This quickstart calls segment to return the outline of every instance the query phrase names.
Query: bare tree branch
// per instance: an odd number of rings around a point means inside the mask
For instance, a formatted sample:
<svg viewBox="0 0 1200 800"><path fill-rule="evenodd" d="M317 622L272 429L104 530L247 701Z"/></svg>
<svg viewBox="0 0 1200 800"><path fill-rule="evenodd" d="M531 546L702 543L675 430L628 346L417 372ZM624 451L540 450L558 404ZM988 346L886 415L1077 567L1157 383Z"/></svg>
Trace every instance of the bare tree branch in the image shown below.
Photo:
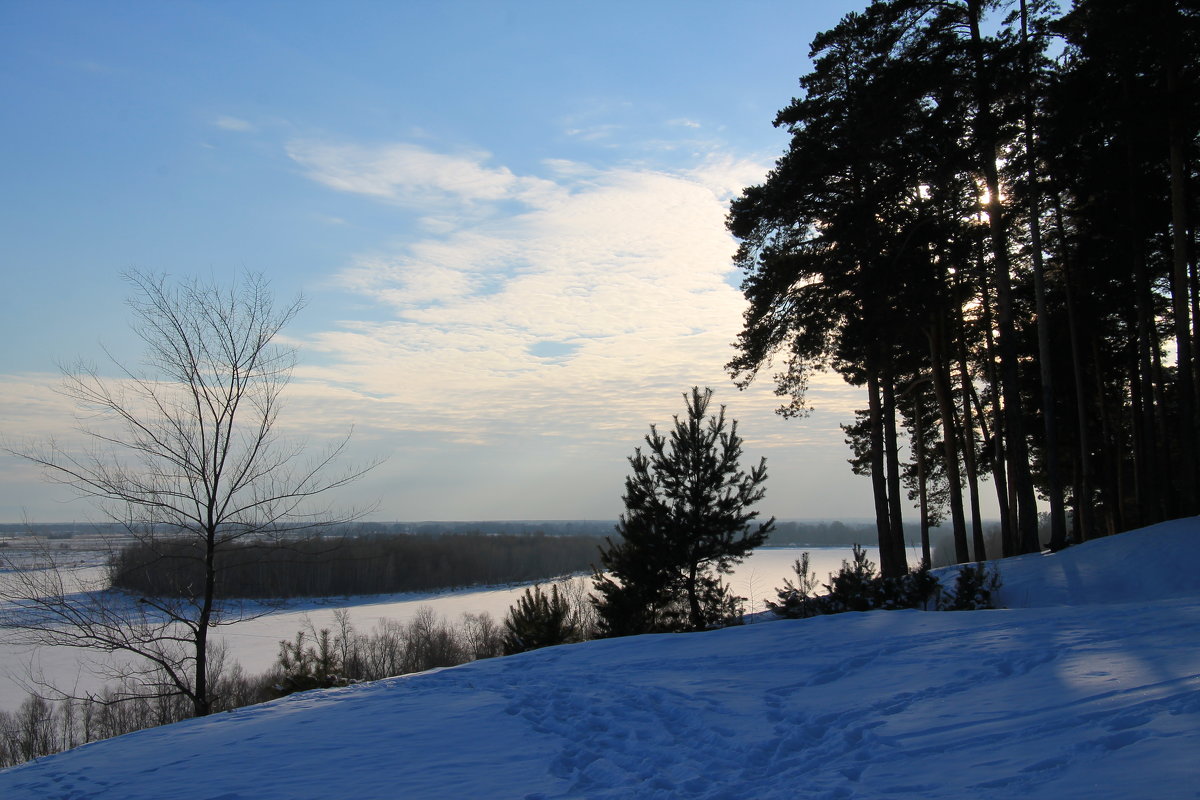
<svg viewBox="0 0 1200 800"><path fill-rule="evenodd" d="M202 581L181 586L178 596L132 598L109 591L68 591L65 568L48 556L44 570L0 562L13 573L0 587L0 626L31 645L76 647L132 655L145 666L119 666L121 678L137 677L154 696L185 696L198 716L210 711L208 629L259 614L220 596L217 552L243 539L293 537L357 519L361 513L336 514L320 502L329 493L355 481L375 465L335 471L349 441L348 435L311 461L303 459L304 444L281 442L275 427L295 362L295 350L275 343L276 335L303 307L302 299L277 307L263 277L251 274L229 288L193 280L172 283L163 275L134 272L125 276L135 291L128 302L146 351L141 368L130 367L108 353L118 378L104 378L96 368L81 364L65 370L61 393L76 403L76 427L84 443L77 446L54 441L4 449L41 468L47 477L94 501L107 518L119 523L149 556L137 566L146 570L165 557L167 545L188 541L204 566Z"/></svg>

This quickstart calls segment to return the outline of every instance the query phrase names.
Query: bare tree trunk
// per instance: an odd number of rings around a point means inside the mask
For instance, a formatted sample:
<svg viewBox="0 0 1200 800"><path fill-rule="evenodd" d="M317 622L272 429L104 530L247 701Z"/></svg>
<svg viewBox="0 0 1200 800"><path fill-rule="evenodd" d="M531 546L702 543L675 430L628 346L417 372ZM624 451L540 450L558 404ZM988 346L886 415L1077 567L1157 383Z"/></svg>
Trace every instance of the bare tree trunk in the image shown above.
<svg viewBox="0 0 1200 800"><path fill-rule="evenodd" d="M205 583L202 602L195 629L195 680L193 702L196 717L204 716L210 713L212 700L209 690L207 640L215 600L216 574L216 544L218 532L211 527L206 533L207 537L205 555Z"/></svg>
<svg viewBox="0 0 1200 800"><path fill-rule="evenodd" d="M915 459L917 470L918 493L922 556L923 564L927 567L932 566L929 530L930 524L928 506L927 480L925 463L923 387L918 382L914 387L914 426L913 430L914 436Z"/></svg>
<svg viewBox="0 0 1200 800"><path fill-rule="evenodd" d="M880 395L881 391L879 377L873 368L868 368L867 375L870 428L870 471L872 483L876 521L881 573L887 575L897 574L897 568L893 561L891 544L892 532L885 467L883 409Z"/></svg>
<svg viewBox="0 0 1200 800"><path fill-rule="evenodd" d="M956 563L964 563L970 559L963 506L957 447L958 437L948 372L945 362L945 349L944 344L945 328L943 320L937 319L929 332L931 371L939 414L942 420L943 458L948 485Z"/></svg>
<svg viewBox="0 0 1200 800"><path fill-rule="evenodd" d="M1099 449L1102 454L1102 490L1108 497L1105 536L1131 527L1128 523L1132 513L1128 506L1127 493L1123 490L1124 474L1122 467L1126 455L1134 449L1132 445L1133 429L1123 430L1119 422L1120 404L1115 409L1110 406L1102 378L1097 371L1094 381L1101 427L1101 433ZM1098 344L1094 338L1091 342L1091 364L1102 364ZM1123 398L1132 396L1132 385L1120 387L1119 393Z"/></svg>
<svg viewBox="0 0 1200 800"><path fill-rule="evenodd" d="M1194 360L1200 358L1200 271L1197 264L1197 247L1195 227L1189 217L1188 246L1189 257L1188 261L1191 304L1192 340L1193 346L1192 351ZM1200 409L1200 381L1194 373L1194 382L1196 386L1195 408Z"/></svg>
<svg viewBox="0 0 1200 800"><path fill-rule="evenodd" d="M887 458L890 532L890 561L893 573L882 573L889 577L896 577L904 574L908 570L903 523L901 492L901 470L898 453L899 447L896 420L897 407L895 394L894 377L890 370L886 370L882 379L885 452Z"/></svg>
<svg viewBox="0 0 1200 800"><path fill-rule="evenodd" d="M1092 539L1094 534L1093 512L1094 460L1091 452L1090 435L1090 419L1088 397L1089 390L1085 374L1083 353L1081 345L1080 322L1075 295L1073 261L1068 246L1060 201L1055 194L1054 203L1066 301L1076 403L1077 433L1079 443L1077 481L1075 492L1075 524L1081 540Z"/></svg>
<svg viewBox="0 0 1200 800"><path fill-rule="evenodd" d="M956 304L956 316L958 347L958 362L963 413L963 440L964 466L966 470L972 521L972 541L975 561L987 560L986 547L984 542L980 503L974 417L971 402L971 379L967 353L966 328L961 304Z"/></svg>
<svg viewBox="0 0 1200 800"><path fill-rule="evenodd" d="M701 629L705 623L698 594L698 566L695 558L691 558L687 583L687 595L689 607L689 623L691 628L695 630Z"/></svg>
<svg viewBox="0 0 1200 800"><path fill-rule="evenodd" d="M1134 393L1135 430L1140 434L1135 446L1138 456L1136 467L1137 517L1136 525L1144 525L1159 521L1159 514L1153 510L1157 504L1157 496L1163 487L1157 468L1159 444L1157 440L1155 423L1156 405L1154 398L1152 354L1156 339L1152 332L1152 299L1149 276L1140 253L1134 252L1133 272L1135 285L1136 311L1134 363L1131 382Z"/></svg>

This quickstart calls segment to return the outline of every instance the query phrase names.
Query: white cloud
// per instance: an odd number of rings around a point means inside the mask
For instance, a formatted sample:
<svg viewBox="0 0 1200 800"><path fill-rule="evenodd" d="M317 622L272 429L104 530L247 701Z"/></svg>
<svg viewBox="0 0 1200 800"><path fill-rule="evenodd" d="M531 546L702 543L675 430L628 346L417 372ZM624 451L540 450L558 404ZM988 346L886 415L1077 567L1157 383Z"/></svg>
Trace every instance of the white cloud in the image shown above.
<svg viewBox="0 0 1200 800"><path fill-rule="evenodd" d="M567 136L589 142L603 142L611 139L622 130L622 126L615 124L597 124L586 127L575 127L567 128L564 132Z"/></svg>
<svg viewBox="0 0 1200 800"><path fill-rule="evenodd" d="M241 119L229 116L219 116L213 123L214 126L224 130L236 132L252 132L256 130L256 126L249 122Z"/></svg>
<svg viewBox="0 0 1200 800"><path fill-rule="evenodd" d="M576 179L596 177L600 175L600 171L590 165L575 161L564 159L548 158L541 162L557 176L561 178Z"/></svg>
<svg viewBox="0 0 1200 800"><path fill-rule="evenodd" d="M489 158L486 153L476 152L454 155L439 153L413 144L399 143L379 147L302 141L287 144L287 155L307 170L310 178L337 190L392 200L407 205L426 207L432 202L470 203L516 200L531 204L545 202L547 193L553 193L553 184L536 178L519 178L506 168L489 167L484 162Z"/></svg>
<svg viewBox="0 0 1200 800"><path fill-rule="evenodd" d="M6 437L19 436L37 438L47 438L63 433L63 422L70 423L74 418L75 408L72 402L59 391L62 384L62 375L54 373L0 374L0 419L4 420L2 435Z"/></svg>
<svg viewBox="0 0 1200 800"><path fill-rule="evenodd" d="M440 431L454 441L480 443L551 433L576 444L636 443L650 421L664 423L681 410L680 392L695 384L713 386L735 416L749 414L767 425L744 424L744 433L761 443L796 439L771 414L777 403L768 381L743 394L731 388L723 369L740 326L744 300L728 281L734 244L723 228L730 193L762 178L764 166L715 157L683 173L624 168L599 169L563 161L550 162L553 180L517 176L506 168L486 166L486 154L443 156L406 144L370 150L344 146L292 151L294 159L313 166L312 178L335 188L394 200L418 185L435 185L465 205L520 196L520 187L536 185L541 202L456 229L452 224L396 250L361 257L339 274L342 285L392 310L390 321L354 323L313 336L308 345L325 353L324 367L301 368L303 382L341 387L373 425L396 431ZM549 341L570 344L569 353L551 361L536 355L536 344ZM818 380L813 393L845 407L839 381L826 387Z"/></svg>

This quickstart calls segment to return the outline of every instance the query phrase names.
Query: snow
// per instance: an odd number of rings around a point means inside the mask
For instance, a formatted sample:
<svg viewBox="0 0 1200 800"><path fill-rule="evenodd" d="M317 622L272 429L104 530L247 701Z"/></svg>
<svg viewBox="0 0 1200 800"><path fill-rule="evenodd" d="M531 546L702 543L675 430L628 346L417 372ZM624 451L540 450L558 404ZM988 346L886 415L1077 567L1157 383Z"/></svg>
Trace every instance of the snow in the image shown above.
<svg viewBox="0 0 1200 800"><path fill-rule="evenodd" d="M632 637L559 647L337 690L320 691L92 744L0 773L0 798L164 798L217 800L295 798L876 798L1200 798L1200 560L1200 517L1091 542L1057 553L1001 561L1004 610L967 612L878 612L775 622L697 634Z"/></svg>

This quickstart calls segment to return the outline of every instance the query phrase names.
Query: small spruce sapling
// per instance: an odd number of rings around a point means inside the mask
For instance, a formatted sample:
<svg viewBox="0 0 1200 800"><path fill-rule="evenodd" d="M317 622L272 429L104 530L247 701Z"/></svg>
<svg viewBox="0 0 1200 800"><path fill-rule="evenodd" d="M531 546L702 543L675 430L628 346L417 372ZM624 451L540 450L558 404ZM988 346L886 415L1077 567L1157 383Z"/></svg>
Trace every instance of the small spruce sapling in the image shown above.
<svg viewBox="0 0 1200 800"><path fill-rule="evenodd" d="M840 571L831 577L831 582L827 587L829 609L824 613L836 613L846 611L867 611L877 607L876 564L867 558L865 549L857 544L853 544L853 561L843 561Z"/></svg>
<svg viewBox="0 0 1200 800"><path fill-rule="evenodd" d="M315 647L307 644L305 631L299 631L294 642L281 640L277 664L284 675L273 688L279 698L297 692L321 688L329 688L348 685L350 681L341 674L342 666L339 654L340 643L332 637L329 629L322 629L314 635Z"/></svg>
<svg viewBox="0 0 1200 800"><path fill-rule="evenodd" d="M503 649L506 656L544 647L579 641L579 632L572 616L570 605L565 597L559 593L557 585L553 585L549 594L543 592L540 586L535 586L532 591L528 588L515 605L510 608L504 623Z"/></svg>
<svg viewBox="0 0 1200 800"><path fill-rule="evenodd" d="M766 601L767 606L778 615L791 618L804 618L820 613L814 606L814 591L818 586L818 580L810 565L810 554L806 551L794 562L793 567L796 577L795 582L785 578L783 588L776 590L780 602Z"/></svg>

